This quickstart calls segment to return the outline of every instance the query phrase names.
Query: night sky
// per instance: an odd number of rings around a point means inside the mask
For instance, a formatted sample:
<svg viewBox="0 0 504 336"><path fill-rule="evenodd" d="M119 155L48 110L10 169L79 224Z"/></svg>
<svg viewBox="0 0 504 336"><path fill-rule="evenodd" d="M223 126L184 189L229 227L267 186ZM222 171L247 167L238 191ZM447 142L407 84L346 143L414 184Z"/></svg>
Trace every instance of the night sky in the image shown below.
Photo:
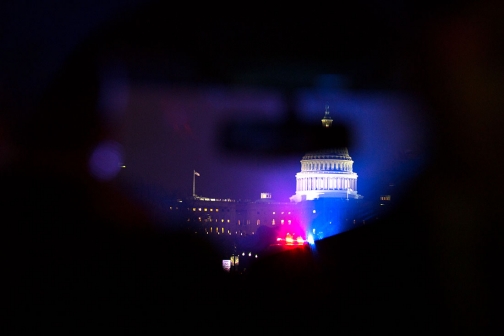
<svg viewBox="0 0 504 336"><path fill-rule="evenodd" d="M147 50L164 40L190 50L167 67L192 80L192 84L171 82L167 76L155 81L146 80L160 70L159 56L155 53L147 75L140 80L124 77L105 84L102 100L112 101L117 115L112 133L114 139L122 146L125 169L120 172L119 181L127 187L163 190L174 195L191 196L193 169L202 175L196 179L196 194L210 198L257 199L261 192L271 192L275 200L286 201L295 191L295 175L300 169L301 155L266 158L227 155L216 143L220 122L239 119L283 120L288 105L283 87L296 88L290 93L298 118L317 124L323 116L325 105L329 103L332 119L349 126L353 141L349 151L354 161L354 170L359 176L359 192L364 196L373 194L388 178L390 172L413 176L417 171L401 171L400 154L411 150L424 158L426 123L420 119L420 106L413 97L404 96L393 90L353 83L360 79L375 76L383 59L373 56L389 47L376 31L368 29L379 20L367 10L356 12L353 6L348 5L349 18L342 14L326 19L309 13L301 20L290 19L286 16L264 15L261 21L252 20L252 16L213 25L216 19L195 13L194 23L206 24L208 29L189 31L190 39L177 38L169 41L170 18L154 10L146 12L163 23L152 24L150 20L134 22L122 37L133 45L148 38ZM98 1L88 1L76 7L41 1L26 7L13 4L4 6L2 27L11 34L2 35L2 80L20 88L36 97L72 50L98 26L140 6L137 1L112 1L105 5ZM337 36L331 33L346 25L349 20L358 28L349 35ZM218 78L226 81L198 81L202 78ZM318 32L311 36L305 28L309 26ZM336 66L326 66L333 59ZM327 78L337 79L328 84ZM391 16L384 6L381 10ZM193 54L203 53L201 59Z"/></svg>
<svg viewBox="0 0 504 336"><path fill-rule="evenodd" d="M194 169L202 176L196 177L196 194L211 198L258 199L261 192L270 192L275 200L286 201L295 193L295 174L300 171L301 156L288 155L275 157L234 156L224 150L217 142L220 122L234 120L238 114L241 118L277 120L284 116L285 103L281 94L276 91L253 88L208 87L188 88L174 88L166 86L144 84L131 87L122 127L120 142L124 145L126 170L121 172L126 183L138 183L148 187L162 188L179 195L190 195L192 191L192 175ZM349 152L354 161L354 170L359 176L359 192L365 196L380 191L374 190L398 173L400 179L414 176L419 171L400 171L401 153L411 149L423 155L425 123L415 113L418 107L411 97L404 97L388 92L347 92L338 90L321 93L316 90L303 90L298 95L298 112L303 121L318 123L323 116L325 104L330 102L331 115L336 122L341 122L350 128L353 140Z"/></svg>

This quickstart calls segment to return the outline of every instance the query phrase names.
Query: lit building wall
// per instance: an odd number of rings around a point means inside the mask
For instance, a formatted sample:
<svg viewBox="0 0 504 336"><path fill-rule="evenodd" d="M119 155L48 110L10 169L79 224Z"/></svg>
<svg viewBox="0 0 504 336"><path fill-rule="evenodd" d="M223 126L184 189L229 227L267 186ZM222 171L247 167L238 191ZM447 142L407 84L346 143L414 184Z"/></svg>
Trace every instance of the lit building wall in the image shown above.
<svg viewBox="0 0 504 336"><path fill-rule="evenodd" d="M230 200L225 202L219 201L213 201L205 199L196 199L187 201L186 221L192 228L195 232L207 234L217 234L238 235L243 236L254 235L261 226L265 226L274 228L284 226L299 224L300 218L296 204L288 202L275 202L268 199L263 199L253 202L237 202ZM172 219L176 215L174 214L185 208L181 205L176 211L174 207Z"/></svg>

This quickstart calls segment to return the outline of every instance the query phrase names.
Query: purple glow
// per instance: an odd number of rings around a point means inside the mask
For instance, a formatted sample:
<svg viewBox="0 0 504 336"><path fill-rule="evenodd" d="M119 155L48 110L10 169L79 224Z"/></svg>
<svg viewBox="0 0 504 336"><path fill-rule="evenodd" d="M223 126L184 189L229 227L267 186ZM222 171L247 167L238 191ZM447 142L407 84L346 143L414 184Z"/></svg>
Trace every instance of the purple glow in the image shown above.
<svg viewBox="0 0 504 336"><path fill-rule="evenodd" d="M89 160L89 168L92 176L99 180L109 180L115 177L118 173L122 166L122 148L120 144L112 141L103 141L94 150Z"/></svg>
<svg viewBox="0 0 504 336"><path fill-rule="evenodd" d="M130 86L125 74L125 70L118 66L116 66L112 69L107 69L102 75L99 106L104 121L108 124L113 126L122 121L125 112L128 106L130 97Z"/></svg>
<svg viewBox="0 0 504 336"><path fill-rule="evenodd" d="M130 102L125 115L123 128L125 155L128 159L128 168L125 172L125 180L149 186L154 185L180 195L192 195L192 173L195 168L202 176L196 182L196 189L199 196L214 198L249 199L254 200L258 198L261 192L272 192L274 198L281 195L270 189L270 181L279 181L278 177L283 178L282 190L292 189L295 185L294 175L299 164L295 159L291 173L287 173L281 167L227 155L216 142L221 122L239 118L252 118L272 120L281 118L284 114L284 104L280 93L261 90L231 89L224 87L170 88L144 84L132 88ZM284 194L282 199L287 200L291 194L290 190Z"/></svg>

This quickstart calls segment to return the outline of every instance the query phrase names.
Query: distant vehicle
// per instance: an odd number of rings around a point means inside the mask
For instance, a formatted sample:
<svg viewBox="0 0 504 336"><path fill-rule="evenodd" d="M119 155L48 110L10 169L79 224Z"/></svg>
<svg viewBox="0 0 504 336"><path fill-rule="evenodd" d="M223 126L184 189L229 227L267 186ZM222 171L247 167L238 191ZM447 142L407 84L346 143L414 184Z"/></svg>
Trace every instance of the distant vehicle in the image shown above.
<svg viewBox="0 0 504 336"><path fill-rule="evenodd" d="M289 233L287 233L285 237L286 238L277 238L275 243L271 244L271 246L280 246L295 247L304 246L309 244L309 242L305 239L302 236Z"/></svg>

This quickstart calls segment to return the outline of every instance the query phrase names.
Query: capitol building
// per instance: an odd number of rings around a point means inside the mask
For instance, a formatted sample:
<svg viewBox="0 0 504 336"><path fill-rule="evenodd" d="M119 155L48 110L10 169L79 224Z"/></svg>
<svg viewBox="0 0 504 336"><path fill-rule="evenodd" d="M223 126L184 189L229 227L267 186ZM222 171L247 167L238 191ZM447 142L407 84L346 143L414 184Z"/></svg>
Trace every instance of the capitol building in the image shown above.
<svg viewBox="0 0 504 336"><path fill-rule="evenodd" d="M288 201L274 201L270 193L264 192L257 201L207 198L195 195L195 177L200 173L193 172L193 198L171 200L169 205L162 207L162 215L169 223L183 223L183 227L190 232L220 239L226 236L230 238L260 236L266 232L274 232L278 237L295 236L301 237L303 241L311 236L318 239L342 232L363 224L368 220L372 220L374 213L363 208L362 197L357 191L357 175L353 170L353 161L346 148L332 148L306 153L301 160L301 171L296 174L296 192ZM325 114L322 120L322 127L332 127L332 119L329 114L329 107L326 105Z"/></svg>
<svg viewBox="0 0 504 336"><path fill-rule="evenodd" d="M363 197L357 193L357 179L358 175L353 171L353 161L348 152L348 148L337 148L312 152L304 155L301 161L301 171L296 174L296 194L290 197L290 201L295 203L323 198L334 198L359 199ZM322 127L332 127L332 119L329 114L329 106L326 106L325 114L322 120Z"/></svg>

